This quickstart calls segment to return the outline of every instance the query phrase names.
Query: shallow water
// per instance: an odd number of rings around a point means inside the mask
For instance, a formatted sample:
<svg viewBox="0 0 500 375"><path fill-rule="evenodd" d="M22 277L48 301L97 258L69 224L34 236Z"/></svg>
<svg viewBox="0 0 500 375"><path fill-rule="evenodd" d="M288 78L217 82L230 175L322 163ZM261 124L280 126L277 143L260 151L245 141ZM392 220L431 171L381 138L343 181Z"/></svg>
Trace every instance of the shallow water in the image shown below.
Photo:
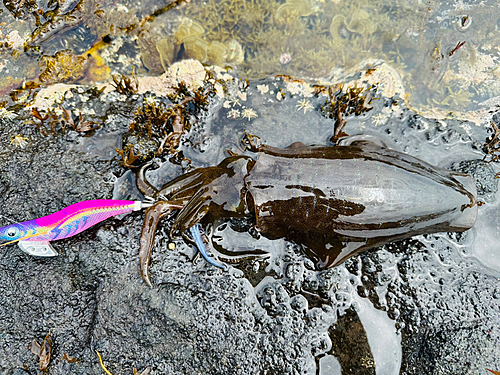
<svg viewBox="0 0 500 375"><path fill-rule="evenodd" d="M476 1L426 2L402 0L384 1L342 1L308 0L303 1L243 0L175 1L166 5L150 1L143 2L111 1L94 2L81 0L52 3L36 2L29 4L20 1L4 2L1 6L3 47L1 51L0 90L5 96L14 89L21 88L20 99L31 94L21 86L24 81L45 85L53 83L78 81L89 83L108 78L116 72L130 73L133 66L137 74L159 75L172 63L182 57L196 58L205 63L229 66L241 77L258 78L282 74L303 78L341 77L344 70L353 74L368 61L382 60L390 63L402 75L409 102L416 109L442 116L452 111L459 112L477 110L500 94L499 73L495 62L498 58L498 3L494 1ZM63 57L54 55L64 50L71 51ZM456 46L465 41L454 53Z"/></svg>

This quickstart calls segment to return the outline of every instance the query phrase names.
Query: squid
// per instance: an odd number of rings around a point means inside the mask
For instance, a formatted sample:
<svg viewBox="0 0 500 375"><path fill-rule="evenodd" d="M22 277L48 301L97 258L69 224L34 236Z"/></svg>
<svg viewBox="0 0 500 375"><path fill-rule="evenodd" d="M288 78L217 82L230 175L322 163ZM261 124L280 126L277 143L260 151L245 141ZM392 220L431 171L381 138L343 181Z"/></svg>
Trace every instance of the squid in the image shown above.
<svg viewBox="0 0 500 375"><path fill-rule="evenodd" d="M209 255L199 232L222 218L249 218L260 234L270 239L285 238L299 244L320 270L335 266L356 254L387 243L423 234L452 231L459 232L468 230L474 225L477 215L477 193L474 180L468 175L436 167L416 158L370 141L352 138L337 146L308 146L298 142L282 149L260 144L256 137L249 136L245 145L251 151L256 152L256 156L234 155L223 160L216 166L195 169L174 179L157 189L145 180L146 172L151 164L146 164L137 170L137 186L143 194L154 198L156 203L146 210L141 238L140 263L143 280L151 287L148 269L158 222L173 211L178 211L170 231L170 237L179 234L187 241L195 243L208 262L220 268L227 267Z"/></svg>

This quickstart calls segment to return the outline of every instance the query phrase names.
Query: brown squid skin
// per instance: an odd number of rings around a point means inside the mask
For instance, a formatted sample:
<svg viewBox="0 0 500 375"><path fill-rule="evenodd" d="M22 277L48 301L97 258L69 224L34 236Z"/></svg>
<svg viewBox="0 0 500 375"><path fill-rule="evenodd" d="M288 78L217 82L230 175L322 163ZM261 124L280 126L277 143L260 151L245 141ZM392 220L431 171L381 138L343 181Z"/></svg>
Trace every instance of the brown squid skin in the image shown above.
<svg viewBox="0 0 500 375"><path fill-rule="evenodd" d="M191 227L198 222L209 212L221 217L232 216L243 216L249 213L244 210L246 206L242 200L241 192L244 188L244 177L254 164L254 160L246 156L235 156L227 158L215 167L200 168L182 175L170 181L158 190L146 181L145 173L152 163L144 164L136 171L137 185L142 194L158 200L155 204L146 210L141 236L139 257L142 278L148 286L152 286L149 277L148 268L153 248L156 229L159 221L173 210L180 210L171 231L171 238L174 231L178 231L189 243L194 241L186 234Z"/></svg>
<svg viewBox="0 0 500 375"><path fill-rule="evenodd" d="M301 143L295 143L283 149L260 145L253 147L258 153L255 159L242 155L228 157L215 167L199 168L174 179L155 192L154 197L162 200L147 211L141 239L141 269L144 280L150 285L147 271L157 223L164 215L174 209L180 209L171 231L179 231L188 241L187 230L206 217L205 222L212 222L220 218L245 216L254 218L256 230L270 239L284 237L303 245L305 253L315 261L318 269L336 265L355 254L387 243L421 234L451 231L464 231L473 227L477 214L476 189L472 178L464 174L435 167L416 158L367 141L358 141L345 146L307 146ZM142 193L149 194L151 186L144 179L143 168L137 175L139 188L145 186Z"/></svg>
<svg viewBox="0 0 500 375"><path fill-rule="evenodd" d="M171 202L165 201L159 201L145 211L145 217L142 229L140 243L140 250L139 254L141 275L143 279L148 286L152 287L151 281L150 281L148 269L155 237L157 226L159 222L162 218L170 213L172 209L180 209L182 206L172 204Z"/></svg>
<svg viewBox="0 0 500 375"><path fill-rule="evenodd" d="M150 161L149 163L143 164L136 172L136 183L139 190L145 197L149 197L152 198L156 196L158 192L158 190L148 182L145 176L145 173L148 167L149 167L153 164Z"/></svg>
<svg viewBox="0 0 500 375"><path fill-rule="evenodd" d="M285 237L303 245L305 253L314 260L320 269L337 265L355 254L387 243L421 234L468 230L474 225L477 215L476 188L472 178L464 174L435 167L416 158L367 141L356 141L347 146L307 146L297 143L283 149L266 146L260 146L255 166L244 181L252 198L255 209L257 229L269 238Z"/></svg>

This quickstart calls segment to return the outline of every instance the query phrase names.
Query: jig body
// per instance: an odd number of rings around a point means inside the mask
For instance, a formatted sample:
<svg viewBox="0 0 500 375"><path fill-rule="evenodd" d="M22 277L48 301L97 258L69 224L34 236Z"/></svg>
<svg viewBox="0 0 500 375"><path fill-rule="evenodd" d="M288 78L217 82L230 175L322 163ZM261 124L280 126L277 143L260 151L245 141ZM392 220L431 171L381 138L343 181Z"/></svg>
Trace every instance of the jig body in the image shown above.
<svg viewBox="0 0 500 375"><path fill-rule="evenodd" d="M129 213L140 210L145 207L149 207L151 203L146 203L139 201L117 200L103 200L89 200L76 203L52 214L31 220L13 224L0 228L0 239L9 241L0 245L3 246L17 241L20 248L29 254L36 256L48 257L58 255L49 241L64 239L75 235L110 217Z"/></svg>

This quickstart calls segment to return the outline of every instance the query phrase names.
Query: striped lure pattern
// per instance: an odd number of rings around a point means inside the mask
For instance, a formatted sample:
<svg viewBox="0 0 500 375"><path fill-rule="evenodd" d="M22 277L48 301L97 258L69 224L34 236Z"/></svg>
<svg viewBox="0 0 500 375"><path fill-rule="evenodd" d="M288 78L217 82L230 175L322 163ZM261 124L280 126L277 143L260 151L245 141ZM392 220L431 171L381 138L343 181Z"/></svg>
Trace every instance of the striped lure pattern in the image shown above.
<svg viewBox="0 0 500 375"><path fill-rule="evenodd" d="M67 238L75 235L110 217L122 214L126 214L148 206L139 201L117 200L103 200L91 200L79 202L69 206L55 213L36 219L13 224L0 228L0 238L9 242L0 245L3 246L17 241L21 249L32 255L43 256L53 256L57 254L48 241L57 240Z"/></svg>

